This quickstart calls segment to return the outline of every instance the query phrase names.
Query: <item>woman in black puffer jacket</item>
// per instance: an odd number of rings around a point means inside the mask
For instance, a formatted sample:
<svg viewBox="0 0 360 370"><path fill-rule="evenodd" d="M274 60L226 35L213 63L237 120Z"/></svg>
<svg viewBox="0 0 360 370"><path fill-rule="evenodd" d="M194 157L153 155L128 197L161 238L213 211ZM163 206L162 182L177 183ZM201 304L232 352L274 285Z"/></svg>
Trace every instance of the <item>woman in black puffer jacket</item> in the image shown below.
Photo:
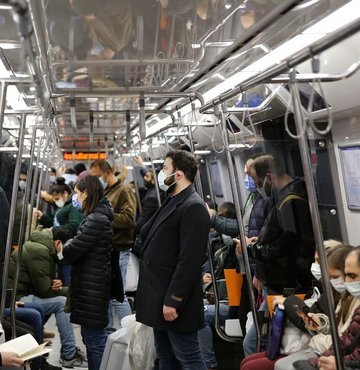
<svg viewBox="0 0 360 370"><path fill-rule="evenodd" d="M86 217L81 224L75 237L67 242L63 249L64 258L73 265L71 277L70 294L71 322L81 325L81 332L87 351L89 370L99 370L106 341L106 335L104 329L108 323L108 305L111 294L112 269L111 264L112 238L112 228L113 210L108 200L104 196L104 190L97 177L87 176L76 185L73 204L82 209Z"/></svg>

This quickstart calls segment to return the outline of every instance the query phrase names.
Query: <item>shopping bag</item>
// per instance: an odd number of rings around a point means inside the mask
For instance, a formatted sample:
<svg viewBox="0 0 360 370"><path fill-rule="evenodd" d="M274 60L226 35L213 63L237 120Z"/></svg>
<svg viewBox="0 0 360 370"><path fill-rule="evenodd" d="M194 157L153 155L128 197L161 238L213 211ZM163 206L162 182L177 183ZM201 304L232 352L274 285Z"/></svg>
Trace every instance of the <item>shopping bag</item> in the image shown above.
<svg viewBox="0 0 360 370"><path fill-rule="evenodd" d="M137 290L139 275L139 261L137 256L136 256L132 253L130 253L130 255L127 267L126 281L125 288L125 292L133 292Z"/></svg>
<svg viewBox="0 0 360 370"><path fill-rule="evenodd" d="M152 370L156 359L156 351L155 346L153 329L141 323L134 332L129 344L129 355L130 363L132 370Z"/></svg>

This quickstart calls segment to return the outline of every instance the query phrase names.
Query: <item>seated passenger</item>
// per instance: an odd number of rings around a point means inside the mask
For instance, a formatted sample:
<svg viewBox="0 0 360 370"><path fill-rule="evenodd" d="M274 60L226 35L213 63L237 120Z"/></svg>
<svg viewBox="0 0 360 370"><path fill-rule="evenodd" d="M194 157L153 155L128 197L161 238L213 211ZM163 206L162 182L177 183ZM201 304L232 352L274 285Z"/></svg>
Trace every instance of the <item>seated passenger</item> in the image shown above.
<svg viewBox="0 0 360 370"><path fill-rule="evenodd" d="M303 349L299 347L295 353L280 359L273 360L269 360L264 352L247 357L243 362L241 366L241 370L249 370L261 368L267 369L286 370L294 369L292 365L294 361L313 357L316 353L320 353L331 347L332 340L330 333L330 329L329 322L326 316L322 314L322 323L319 327L311 326L307 323L303 323L303 326L297 324L296 327L304 328L304 332L298 338L299 343L304 343ZM345 260L353 248L349 246L344 246L340 245L330 250L327 255L328 265L328 272L330 280L335 292L341 295L341 298L337 305L336 312L336 317L338 325L338 330L340 334L346 330L350 323L354 312L360 305L360 299L357 299L346 293L343 278ZM320 315L310 312L317 312L320 306L319 304L314 305L310 308L302 307L299 303L298 307L320 324ZM282 300L286 308L289 299L289 305L293 306L294 300L290 297ZM275 298L276 303L280 302ZM335 298L338 295L334 294Z"/></svg>
<svg viewBox="0 0 360 370"><path fill-rule="evenodd" d="M61 359L64 367L87 367L87 363L85 359L85 355L76 347L74 333L70 320L70 315L64 311L66 301L67 289L63 289L62 281L57 278L58 264L59 261L58 256L61 252L62 246L69 238L69 232L64 229L56 228L52 230L46 229L42 231L34 231L30 236L30 240L24 244L21 262L17 294L17 299L25 303L30 302L34 302L39 304L43 307L45 316L48 317L55 313L56 323L60 334L61 346ZM10 262L8 288L12 288L15 274L17 255L18 251L16 250L12 253Z"/></svg>
<svg viewBox="0 0 360 370"><path fill-rule="evenodd" d="M357 307L346 330L340 337L340 344L345 364L350 362L350 366L357 366L360 359L360 338L359 333L360 311L360 307ZM344 271L345 277L345 287L347 292L358 301L360 298L360 247L356 247L353 251L349 253L345 261L345 267ZM308 360L304 360L298 361L293 364L295 369L331 369L331 367L336 370L333 345L329 350L323 352L321 356Z"/></svg>

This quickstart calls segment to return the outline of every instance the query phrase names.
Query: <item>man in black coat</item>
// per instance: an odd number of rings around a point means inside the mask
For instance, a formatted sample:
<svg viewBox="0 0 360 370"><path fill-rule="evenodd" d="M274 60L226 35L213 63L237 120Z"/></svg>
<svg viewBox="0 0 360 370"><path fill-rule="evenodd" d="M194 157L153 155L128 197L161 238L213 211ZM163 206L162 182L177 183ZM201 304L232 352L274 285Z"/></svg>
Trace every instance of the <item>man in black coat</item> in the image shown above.
<svg viewBox="0 0 360 370"><path fill-rule="evenodd" d="M209 217L204 202L195 191L193 184L197 170L196 159L186 151L174 151L167 154L163 168L158 177L160 188L168 191L169 196L150 220L141 230L141 235L143 246L140 257L140 273L137 294L137 321L154 328L155 342L161 369L175 370L183 368L197 370L207 370L201 354L198 341L198 330L204 325L204 310L202 294L201 267L204 261L209 227Z"/></svg>

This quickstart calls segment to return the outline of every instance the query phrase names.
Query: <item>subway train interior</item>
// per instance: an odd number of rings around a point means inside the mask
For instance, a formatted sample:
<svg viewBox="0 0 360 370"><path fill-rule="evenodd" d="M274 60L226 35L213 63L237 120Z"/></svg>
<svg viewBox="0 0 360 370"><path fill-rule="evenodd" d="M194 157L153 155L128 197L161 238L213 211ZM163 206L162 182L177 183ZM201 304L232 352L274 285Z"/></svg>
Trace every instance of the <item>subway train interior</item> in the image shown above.
<svg viewBox="0 0 360 370"><path fill-rule="evenodd" d="M231 303L228 277L217 273L219 255L212 247L216 228L210 228L206 255L209 260L210 292L204 286L204 319L212 312L210 334L199 339L206 369L281 369L268 353L276 329L276 314L282 305L268 307L269 314L259 315L261 292L253 284L253 257L245 227L246 209L250 194L264 194L266 176L261 180L255 163L265 155L273 156L288 178L303 182L308 221L311 226L313 246L320 269L323 297L327 309L328 331L324 334L310 332L307 312L304 319L309 344L292 352L282 351L283 342L277 345L276 355L288 355L310 348L318 358L313 363L306 357L291 369L360 369L360 343L358 334L351 352L345 352L342 337L349 331L340 330L337 317L343 296L336 301L324 241L335 240L340 245L358 247L360 241L360 0L0 0L0 129L1 267L2 281L0 318L9 333L0 337L3 342L19 337L17 311L21 310L17 289L21 286L22 263L32 233L41 227L38 215L56 214L58 203L51 190L61 176L72 189L66 196L71 197L79 174L73 169L82 163L90 175L93 161L106 160L125 187L136 198L138 218L144 210L143 200L147 189L143 171L152 171L157 207L165 200L157 179L169 151L185 150L197 158L198 170L194 182L197 193L207 205L211 218L224 203L231 204L238 233L232 236L244 248L235 256L244 263L243 269L235 270L242 282L237 286L238 304ZM155 349L152 331L143 325L135 327L134 315L128 328L115 316L115 333L109 334L100 368L89 362L90 352L82 340L80 325L73 323L78 363L62 358L64 347L57 316L45 313L44 331L53 333L48 357L39 366L34 361L21 364L32 369L57 367L121 370L174 369L163 365ZM255 353L265 353L270 363L243 363L248 357L244 344L250 326L254 329ZM244 294L248 302L247 327L239 326L239 313L224 318L222 310L239 306ZM328 347L316 351L309 341L318 335L328 336ZM136 312L136 286L126 292L132 313ZM204 368L178 361L179 369L200 370ZM278 207L274 187L266 197L275 199L273 206L281 213L282 203ZM286 336L289 317L281 325L280 342ZM347 282L346 258L339 279ZM253 160L254 177L246 165ZM131 263L127 261L128 277L133 274ZM9 288L9 274L12 270L13 285ZM4 351L14 352L13 347L5 347ZM11 263L16 252L14 271ZM297 217L298 224L308 222ZM225 233L219 232L221 244ZM341 293L351 297L351 290ZM352 328L351 316L347 325Z"/></svg>

